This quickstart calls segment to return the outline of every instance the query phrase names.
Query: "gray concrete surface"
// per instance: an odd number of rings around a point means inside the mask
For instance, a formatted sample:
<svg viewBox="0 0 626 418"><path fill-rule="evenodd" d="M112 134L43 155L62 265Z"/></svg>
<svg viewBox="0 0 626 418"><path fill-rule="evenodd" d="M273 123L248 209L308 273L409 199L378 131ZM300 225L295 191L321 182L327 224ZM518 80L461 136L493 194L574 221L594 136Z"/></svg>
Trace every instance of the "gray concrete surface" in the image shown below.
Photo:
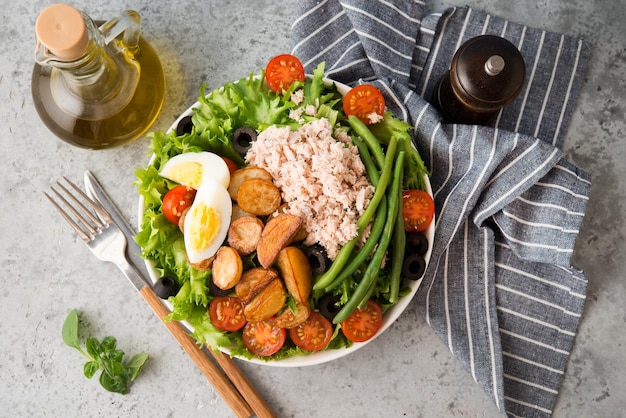
<svg viewBox="0 0 626 418"><path fill-rule="evenodd" d="M33 65L34 25L38 12L51 2L39 0L25 2L0 0L5 19L0 29L0 118L2 122L0 204L3 221L0 234L0 256L3 278L0 302L3 319L0 326L0 417L228 417L231 412L154 315L114 267L95 260L44 200L42 192L63 175L80 180L85 169L94 171L132 222L136 224L137 196L133 187L134 169L147 161L147 140L141 140L120 149L95 152L73 148L56 139L38 120L30 95L30 76ZM573 261L586 271L590 283L586 307L554 417L619 417L624 415L626 386L626 311L626 268L624 202L626 198L625 128L626 78L626 3L622 0L592 1L572 0L439 0L427 2L429 10L441 10L452 5L469 5L515 21L584 38L592 45L591 63L565 144L566 157L593 175L591 199ZM418 315L413 305L386 334L365 348L340 361L307 368L284 369L237 362L280 417L497 417L497 410ZM138 10L143 17L144 34L162 56L168 84L165 106L152 130L163 130L197 98L200 84L206 81L211 89L262 67L270 56L289 50L289 30L293 1L280 2L235 0L227 2L194 0L137 2L76 0L71 3L97 19L108 19L127 7ZM150 361L128 396L110 394L82 376L82 357L61 342L62 322L72 307L81 311L86 335L114 335L126 353L150 352Z"/></svg>

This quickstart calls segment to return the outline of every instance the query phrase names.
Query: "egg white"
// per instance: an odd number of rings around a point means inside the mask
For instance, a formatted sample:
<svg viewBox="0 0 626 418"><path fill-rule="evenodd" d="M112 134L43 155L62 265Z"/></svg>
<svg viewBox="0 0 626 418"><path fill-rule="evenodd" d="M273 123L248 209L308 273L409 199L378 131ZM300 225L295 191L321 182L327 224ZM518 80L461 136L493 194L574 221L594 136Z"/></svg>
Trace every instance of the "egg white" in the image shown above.
<svg viewBox="0 0 626 418"><path fill-rule="evenodd" d="M216 180L205 178L197 192L193 203L185 217L183 226L185 246L188 258L191 263L199 263L213 256L223 243L226 238L232 214L232 202L226 188Z"/></svg>
<svg viewBox="0 0 626 418"><path fill-rule="evenodd" d="M159 174L163 177L178 183L192 188L198 190L205 179L211 179L215 180L223 186L228 187L230 180L230 172L226 163L220 156L211 152L204 151L200 152L190 152L176 155L168 160L162 168Z"/></svg>

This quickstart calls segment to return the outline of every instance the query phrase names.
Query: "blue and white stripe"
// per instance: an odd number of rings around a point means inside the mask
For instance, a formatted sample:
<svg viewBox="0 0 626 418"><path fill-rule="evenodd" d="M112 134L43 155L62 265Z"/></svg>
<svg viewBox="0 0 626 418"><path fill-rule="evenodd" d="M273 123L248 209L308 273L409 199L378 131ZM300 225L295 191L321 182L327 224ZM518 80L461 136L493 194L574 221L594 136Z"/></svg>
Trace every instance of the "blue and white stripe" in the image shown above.
<svg viewBox="0 0 626 418"><path fill-rule="evenodd" d="M501 410L512 416L549 416L555 402L584 305L587 282L583 273L570 266L570 259L588 201L590 186L589 175L563 159L560 147L565 137L588 57L588 47L580 40L524 26L469 8L451 8L443 13L423 16L423 1L307 0L299 1L293 27L293 53L301 59L309 72L321 61L326 61L327 75L343 83L374 82L386 96L388 108L413 126L414 142L429 168L437 209L435 241L431 260L416 299L423 317ZM502 111L491 127L444 124L428 101L437 81L445 73L455 52L465 40L481 34L498 34L516 45L527 63L527 80L519 97Z"/></svg>

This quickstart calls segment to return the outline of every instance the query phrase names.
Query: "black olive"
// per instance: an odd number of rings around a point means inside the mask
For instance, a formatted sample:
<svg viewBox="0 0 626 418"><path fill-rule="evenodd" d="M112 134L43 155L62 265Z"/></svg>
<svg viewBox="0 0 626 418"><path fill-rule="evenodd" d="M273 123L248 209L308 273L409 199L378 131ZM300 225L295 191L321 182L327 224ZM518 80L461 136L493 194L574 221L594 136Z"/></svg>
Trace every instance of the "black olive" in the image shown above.
<svg viewBox="0 0 626 418"><path fill-rule="evenodd" d="M188 134L192 132L193 124L191 115L190 115L183 117L179 122L176 128L176 134L179 136L186 134Z"/></svg>
<svg viewBox="0 0 626 418"><path fill-rule="evenodd" d="M220 288L216 285L211 277L208 281L208 285L210 293L213 296L228 296L232 294L234 290L233 288L228 289L224 290Z"/></svg>
<svg viewBox="0 0 626 418"><path fill-rule="evenodd" d="M161 278L153 285L153 289L155 293L159 298L167 300L171 296L175 296L178 292L180 287L177 281L173 278L165 276Z"/></svg>
<svg viewBox="0 0 626 418"><path fill-rule="evenodd" d="M304 252L309 262L313 276L318 276L323 274L327 269L330 262L327 256L325 249L320 245L316 244L305 248Z"/></svg>
<svg viewBox="0 0 626 418"><path fill-rule="evenodd" d="M339 297L331 294L326 294L318 300L319 313L332 323L334 318L341 308L337 305L340 299Z"/></svg>
<svg viewBox="0 0 626 418"><path fill-rule="evenodd" d="M417 253L421 255L426 254L429 246L428 240L424 234L417 232L413 232L411 233L407 233L406 238L406 247L405 252L408 254Z"/></svg>
<svg viewBox="0 0 626 418"><path fill-rule="evenodd" d="M250 148L252 143L256 140L257 134L255 130L249 127L245 126L243 127L237 128L233 134L232 142L234 148L241 156L245 156Z"/></svg>
<svg viewBox="0 0 626 418"><path fill-rule="evenodd" d="M405 257L403 264L402 271L404 277L411 280L419 280L423 276L426 267L426 263L422 255L417 253L413 253Z"/></svg>

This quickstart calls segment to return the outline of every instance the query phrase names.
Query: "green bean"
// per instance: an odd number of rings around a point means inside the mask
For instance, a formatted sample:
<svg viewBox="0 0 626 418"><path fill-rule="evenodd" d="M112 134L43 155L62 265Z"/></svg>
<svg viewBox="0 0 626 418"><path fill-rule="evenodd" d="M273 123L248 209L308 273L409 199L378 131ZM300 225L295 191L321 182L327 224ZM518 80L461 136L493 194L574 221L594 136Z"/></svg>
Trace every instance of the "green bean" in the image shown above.
<svg viewBox="0 0 626 418"><path fill-rule="evenodd" d="M377 185L376 190L366 209L362 214L357 221L357 236L346 243L338 253L330 267L316 282L313 287L313 290L320 290L325 288L335 279L349 259L361 235L373 217L381 200L384 196L392 173L393 163L397 146L397 139L392 139L389 144L384 166Z"/></svg>
<svg viewBox="0 0 626 418"><path fill-rule="evenodd" d="M357 135L361 137L371 151L376 162L379 168L382 168L384 164L385 155L382 150L382 148L379 141L371 131L358 117L352 115L348 117L348 121L351 127Z"/></svg>
<svg viewBox="0 0 626 418"><path fill-rule="evenodd" d="M389 204L387 210L387 217L378 246L362 278L351 297L337 314L333 320L335 324L339 323L346 319L361 303L366 295L368 295L370 287L377 278L386 252L391 239L395 223L395 218L398 212L399 183L395 177L392 185L396 187L392 190L389 197ZM396 165L403 165L399 162L404 159L404 151L400 151Z"/></svg>
<svg viewBox="0 0 626 418"><path fill-rule="evenodd" d="M392 184L391 193L396 192L398 201L395 225L393 236L390 281L389 302L393 304L397 303L398 299L401 277L402 268L404 260L406 240L402 210L402 195L403 173L402 167L396 166L394 172L394 182L398 179L400 187L394 183ZM399 146L399 150L403 150L405 144L403 140ZM404 159L398 161L398 165L402 166Z"/></svg>
<svg viewBox="0 0 626 418"><path fill-rule="evenodd" d="M358 309L365 307L367 304L369 299L372 298L378 285L379 280L379 276L377 275L375 280L373 280L369 287L362 298L360 303L357 306Z"/></svg>
<svg viewBox="0 0 626 418"><path fill-rule="evenodd" d="M390 141L387 149L387 153L384 159L384 164L375 192L366 209L357 221L357 226L361 231L368 225L376 210L382 198L386 193L388 184L392 174L398 140L394 136Z"/></svg>
<svg viewBox="0 0 626 418"><path fill-rule="evenodd" d="M366 242L357 255L357 261L353 259L350 264L340 271L335 271L333 267L337 263L337 259L341 257L343 261L345 255L340 249L340 253L336 258L328 272L319 279L314 288L318 290L318 284L328 283L324 288L326 292L336 288L360 266L356 263L365 261L363 257L366 257L376 244L384 225L385 214L387 202L385 197L379 205L380 212L377 215L370 234ZM366 145L362 141L353 136L352 140L359 152L371 182L374 186L378 185L380 176ZM351 245L350 254L355 246ZM332 275L332 280L327 279ZM346 263L341 263L342 267ZM349 257L344 260L348 261Z"/></svg>
<svg viewBox="0 0 626 418"><path fill-rule="evenodd" d="M335 324L340 323L348 317L361 302L372 284L377 279L386 249L385 241L389 241L393 224L387 218L380 241L375 252L353 294L342 308L337 314L333 320ZM391 213L388 208L388 213Z"/></svg>
<svg viewBox="0 0 626 418"><path fill-rule="evenodd" d="M322 290L334 280L341 271L343 267L348 261L358 241L359 237L357 236L349 241L342 247L326 272L319 277L313 286L313 290Z"/></svg>
<svg viewBox="0 0 626 418"><path fill-rule="evenodd" d="M364 245L350 262L341 271L330 284L325 287L325 291L329 292L337 288L347 277L351 276L354 272L366 259L370 255L377 243L383 228L386 217L386 212L387 200L385 196L381 201L369 236ZM353 137L352 140L359 152L371 182L376 187L379 183L380 176L367 147L360 139Z"/></svg>
<svg viewBox="0 0 626 418"><path fill-rule="evenodd" d="M395 224L392 248L392 255L390 281L389 303L393 304L397 303L398 299L400 286L402 269L405 257L406 235L404 229L404 223L402 213L402 205L399 206Z"/></svg>
<svg viewBox="0 0 626 418"><path fill-rule="evenodd" d="M396 211L391 210L389 216L394 216L392 236L393 241L392 250L392 262L390 275L389 298L390 303L394 292L395 294L395 304L397 301L400 282L400 275L404 258L404 246L405 236L402 215L402 200L401 196L402 190L404 152L400 150L398 158L403 158L396 163L394 170L394 180L390 189L389 202L397 207ZM374 280L358 306L363 307L372 296L377 286L376 280ZM398 232L400 233L402 241L401 248L397 248L394 244L400 245L398 242ZM398 219L403 230L398 231ZM402 141L399 148L402 149Z"/></svg>
<svg viewBox="0 0 626 418"><path fill-rule="evenodd" d="M366 169L369 178L372 185L376 187L379 181L380 175L377 168L367 147L361 140L356 137L352 137L352 142L357 148L359 152L360 157Z"/></svg>
<svg viewBox="0 0 626 418"><path fill-rule="evenodd" d="M325 287L326 292L329 292L337 288L345 279L353 274L358 268L364 262L374 249L382 233L386 218L387 198L384 197L379 206L379 210L373 224L369 235L364 245L360 248L358 252L329 285Z"/></svg>

